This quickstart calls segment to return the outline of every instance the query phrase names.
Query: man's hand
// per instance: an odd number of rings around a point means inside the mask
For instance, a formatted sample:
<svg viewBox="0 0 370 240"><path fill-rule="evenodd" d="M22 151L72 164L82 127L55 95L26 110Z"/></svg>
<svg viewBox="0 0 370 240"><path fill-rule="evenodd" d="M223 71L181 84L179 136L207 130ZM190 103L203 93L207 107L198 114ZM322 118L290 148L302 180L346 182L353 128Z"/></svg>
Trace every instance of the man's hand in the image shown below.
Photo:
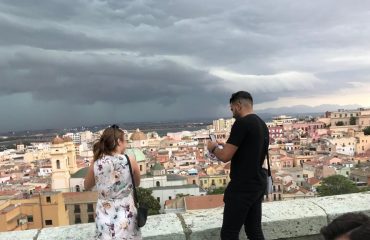
<svg viewBox="0 0 370 240"><path fill-rule="evenodd" d="M217 142L209 141L207 143L207 148L209 152L213 152L211 151L214 150L216 147L217 149L218 143Z"/></svg>

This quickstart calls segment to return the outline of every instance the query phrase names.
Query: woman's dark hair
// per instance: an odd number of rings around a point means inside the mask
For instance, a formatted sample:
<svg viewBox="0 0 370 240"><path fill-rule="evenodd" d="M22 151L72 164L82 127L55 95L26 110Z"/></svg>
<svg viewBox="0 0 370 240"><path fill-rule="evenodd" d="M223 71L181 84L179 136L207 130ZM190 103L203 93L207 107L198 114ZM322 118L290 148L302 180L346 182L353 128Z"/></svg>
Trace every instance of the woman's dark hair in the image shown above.
<svg viewBox="0 0 370 240"><path fill-rule="evenodd" d="M329 225L322 228L320 232L324 236L325 240L333 240L338 237L344 234L348 233L351 240L355 240L368 239L366 238L360 238L365 236L369 237L370 231L370 218L366 215L362 213L348 213L338 217L332 221Z"/></svg>
<svg viewBox="0 0 370 240"><path fill-rule="evenodd" d="M116 125L112 125L104 130L98 142L95 143L93 147L94 158L94 162L95 161L100 158L104 155L108 155L112 153L115 149L118 144L118 139L124 141L124 133L122 129L121 129Z"/></svg>

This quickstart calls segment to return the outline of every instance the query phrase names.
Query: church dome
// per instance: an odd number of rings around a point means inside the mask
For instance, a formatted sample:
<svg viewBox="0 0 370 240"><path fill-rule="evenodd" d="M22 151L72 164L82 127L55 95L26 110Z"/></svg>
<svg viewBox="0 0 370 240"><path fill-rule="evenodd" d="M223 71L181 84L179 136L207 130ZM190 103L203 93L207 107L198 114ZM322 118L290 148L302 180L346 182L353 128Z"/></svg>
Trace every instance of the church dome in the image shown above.
<svg viewBox="0 0 370 240"><path fill-rule="evenodd" d="M71 142L74 140L72 138L67 136L68 137L65 137L63 138L64 142Z"/></svg>
<svg viewBox="0 0 370 240"><path fill-rule="evenodd" d="M64 140L58 136L57 136L52 140L52 144L60 144L64 143Z"/></svg>
<svg viewBox="0 0 370 240"><path fill-rule="evenodd" d="M147 136L142 132L138 129L131 135L130 140L134 141L138 141L147 140Z"/></svg>

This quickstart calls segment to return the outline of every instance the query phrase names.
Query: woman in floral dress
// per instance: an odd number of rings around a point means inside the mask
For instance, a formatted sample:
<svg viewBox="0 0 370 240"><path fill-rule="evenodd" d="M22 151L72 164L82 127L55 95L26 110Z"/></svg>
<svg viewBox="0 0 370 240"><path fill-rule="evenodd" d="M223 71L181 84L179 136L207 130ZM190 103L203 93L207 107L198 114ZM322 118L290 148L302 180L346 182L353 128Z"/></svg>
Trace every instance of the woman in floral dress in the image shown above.
<svg viewBox="0 0 370 240"><path fill-rule="evenodd" d="M135 240L142 239L141 234L136 222L137 210L135 207L133 195L133 187L128 164L128 160L123 154L126 148L126 142L124 139L124 133L116 124L106 129L105 129L99 141L95 143L93 148L94 154L94 163L90 166L88 174L85 179L85 189L91 189L95 184L98 192L98 199L96 207L96 235L95 239L99 239L106 240L111 239L124 240ZM136 161L130 157L135 182L138 187L140 181L140 172Z"/></svg>

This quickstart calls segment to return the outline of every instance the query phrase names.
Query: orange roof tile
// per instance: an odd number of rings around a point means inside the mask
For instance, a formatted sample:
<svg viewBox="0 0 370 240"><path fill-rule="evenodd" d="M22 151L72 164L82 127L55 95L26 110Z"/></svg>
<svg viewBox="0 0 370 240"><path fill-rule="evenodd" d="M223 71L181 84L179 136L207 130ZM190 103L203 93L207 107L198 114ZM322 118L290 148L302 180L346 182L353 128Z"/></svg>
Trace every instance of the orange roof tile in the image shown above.
<svg viewBox="0 0 370 240"><path fill-rule="evenodd" d="M193 196L185 197L185 202L186 210L193 210L206 209L215 208L219 207L224 206L223 197L222 193L219 195L215 195L197 196Z"/></svg>
<svg viewBox="0 0 370 240"><path fill-rule="evenodd" d="M314 185L320 182L320 180L314 177L310 178L309 177L307 181L310 185Z"/></svg>

